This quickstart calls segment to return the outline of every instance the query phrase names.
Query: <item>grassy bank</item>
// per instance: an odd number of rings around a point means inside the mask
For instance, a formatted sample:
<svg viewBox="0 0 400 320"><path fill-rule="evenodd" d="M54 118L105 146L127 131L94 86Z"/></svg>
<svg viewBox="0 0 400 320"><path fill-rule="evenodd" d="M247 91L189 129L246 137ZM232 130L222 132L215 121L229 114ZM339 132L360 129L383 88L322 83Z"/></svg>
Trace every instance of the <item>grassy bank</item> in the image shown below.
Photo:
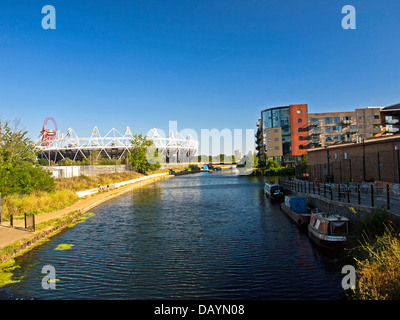
<svg viewBox="0 0 400 320"><path fill-rule="evenodd" d="M39 214L53 211L61 209L71 205L79 199L75 192L97 188L99 183L102 186L119 182L135 179L145 175L132 171L127 172L102 174L91 176L86 176L82 175L78 177L55 179L56 186L53 192L36 191L30 194L14 194L6 196L2 198L2 216L4 221L8 221L11 213L15 219L23 218L24 213L30 213ZM160 170L154 173L168 172L168 170Z"/></svg>
<svg viewBox="0 0 400 320"><path fill-rule="evenodd" d="M353 300L396 300L400 298L400 226L397 220L396 221L390 216L388 212L382 209L376 209L372 215L362 217L356 226L350 241L349 247L345 251L344 260L346 264L350 264L354 266L356 270L356 288L353 290L350 289L346 291L347 298Z"/></svg>

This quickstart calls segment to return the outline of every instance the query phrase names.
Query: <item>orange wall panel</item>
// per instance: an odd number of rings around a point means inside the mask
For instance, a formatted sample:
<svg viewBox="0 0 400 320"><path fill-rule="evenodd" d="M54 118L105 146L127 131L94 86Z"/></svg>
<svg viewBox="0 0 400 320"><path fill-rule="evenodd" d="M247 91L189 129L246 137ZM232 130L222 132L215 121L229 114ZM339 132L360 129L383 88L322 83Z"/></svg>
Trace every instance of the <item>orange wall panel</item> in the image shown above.
<svg viewBox="0 0 400 320"><path fill-rule="evenodd" d="M308 112L307 108L307 104L299 104L295 105L290 105L289 108L290 118L291 136L291 140L292 156L299 156L303 155L307 153L308 145L308 139L307 122L308 118L307 114Z"/></svg>

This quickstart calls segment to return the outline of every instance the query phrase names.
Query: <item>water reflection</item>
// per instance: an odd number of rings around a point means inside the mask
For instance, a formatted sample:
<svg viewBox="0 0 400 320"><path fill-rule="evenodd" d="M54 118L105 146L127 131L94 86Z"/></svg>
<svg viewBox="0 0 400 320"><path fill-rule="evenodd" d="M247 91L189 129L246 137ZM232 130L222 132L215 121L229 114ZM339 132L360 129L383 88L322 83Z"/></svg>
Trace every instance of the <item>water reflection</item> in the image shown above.
<svg viewBox="0 0 400 320"><path fill-rule="evenodd" d="M280 210L279 204L270 202L262 192L264 177L250 177L215 173L209 174L199 173L158 182L120 197L94 209L95 216L80 224L59 234L50 241L17 260L21 268L16 269L15 277L24 276L23 282L8 285L9 289L31 294L46 299L279 299L338 299L342 297L339 279L333 277L339 268L334 261L315 248L304 233ZM57 290L51 292L41 288L41 268L47 264L54 265L57 272ZM75 245L71 250L59 251L53 249L64 242Z"/></svg>

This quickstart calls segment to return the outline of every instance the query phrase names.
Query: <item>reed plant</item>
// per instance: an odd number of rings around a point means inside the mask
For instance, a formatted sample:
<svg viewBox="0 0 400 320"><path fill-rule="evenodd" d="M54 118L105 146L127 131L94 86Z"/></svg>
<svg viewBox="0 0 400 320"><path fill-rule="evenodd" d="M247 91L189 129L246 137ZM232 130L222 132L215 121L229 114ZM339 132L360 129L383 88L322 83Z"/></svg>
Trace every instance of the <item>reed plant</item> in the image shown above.
<svg viewBox="0 0 400 320"><path fill-rule="evenodd" d="M2 215L4 220L8 220L11 214L17 219L24 216L24 213L32 213L37 214L61 209L72 204L78 200L78 197L74 191L65 189L63 190L58 190L51 192L36 191L30 194L14 194L7 196L2 199Z"/></svg>
<svg viewBox="0 0 400 320"><path fill-rule="evenodd" d="M400 238L398 233L388 225L383 235L379 236L373 241L367 240L360 245L365 257L361 260L355 258L357 278L356 285L356 289L348 292L348 298L355 300L400 300Z"/></svg>
<svg viewBox="0 0 400 320"><path fill-rule="evenodd" d="M353 231L353 235L350 247L347 251L348 259L351 259L354 264L356 271L356 288L353 290L346 290L347 298L353 300L395 300L400 299L400 226L398 222L392 219L388 212L384 208L377 209L371 214L363 216L357 224Z"/></svg>

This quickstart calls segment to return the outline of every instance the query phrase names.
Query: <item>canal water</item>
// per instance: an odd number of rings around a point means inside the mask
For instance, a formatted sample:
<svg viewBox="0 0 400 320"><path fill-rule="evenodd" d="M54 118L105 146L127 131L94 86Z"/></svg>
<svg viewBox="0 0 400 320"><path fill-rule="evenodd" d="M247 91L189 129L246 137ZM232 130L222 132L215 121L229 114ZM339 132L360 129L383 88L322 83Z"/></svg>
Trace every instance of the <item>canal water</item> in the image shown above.
<svg viewBox="0 0 400 320"><path fill-rule="evenodd" d="M61 232L49 241L16 259L13 280L21 280L4 287L7 289L31 295L43 299L334 299L343 299L340 274L341 266L312 243L305 232L301 231L280 209L278 204L270 202L262 192L265 177L240 176L213 172L181 176L158 182L119 197L92 210L94 214L83 222ZM42 289L42 279L46 274L41 272L44 266L54 267L56 290Z"/></svg>

